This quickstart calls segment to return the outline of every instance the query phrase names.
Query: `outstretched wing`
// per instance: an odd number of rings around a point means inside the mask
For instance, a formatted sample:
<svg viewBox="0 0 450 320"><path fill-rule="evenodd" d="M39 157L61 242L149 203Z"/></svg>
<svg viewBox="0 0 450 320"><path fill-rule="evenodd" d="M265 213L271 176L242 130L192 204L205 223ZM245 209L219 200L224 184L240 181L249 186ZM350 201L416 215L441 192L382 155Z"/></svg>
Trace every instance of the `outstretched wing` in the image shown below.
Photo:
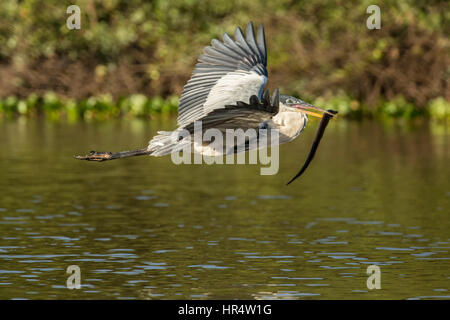
<svg viewBox="0 0 450 320"><path fill-rule="evenodd" d="M239 26L235 32L235 41L225 32L222 42L216 39L211 40L211 46L204 47L204 52L199 58L191 78L185 86L180 99L178 121L179 126L185 126L204 116L215 109L223 108L227 105L234 104L238 101L248 101L253 94L261 98L268 77L267 68L267 54L263 24L259 26L256 38L255 36L252 21L246 27L245 37Z"/></svg>

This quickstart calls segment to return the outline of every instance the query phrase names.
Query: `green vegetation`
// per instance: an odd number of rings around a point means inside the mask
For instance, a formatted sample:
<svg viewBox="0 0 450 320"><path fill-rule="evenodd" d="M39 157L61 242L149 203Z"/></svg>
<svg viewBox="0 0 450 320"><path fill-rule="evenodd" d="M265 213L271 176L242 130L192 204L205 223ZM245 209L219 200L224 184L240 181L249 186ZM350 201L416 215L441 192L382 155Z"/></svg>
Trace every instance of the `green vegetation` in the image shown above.
<svg viewBox="0 0 450 320"><path fill-rule="evenodd" d="M0 117L9 118L19 116L36 117L42 115L54 120L65 118L70 120L87 119L105 119L121 117L148 117L160 114L167 115L175 115L177 111L179 98L175 95L164 99L160 97L150 98L142 94L136 94L114 100L111 95L106 94L79 100L61 97L50 91L41 97L33 94L24 99L11 96L0 100ZM450 103L442 98L433 99L425 109L416 108L402 97L398 97L394 100L379 103L377 108L373 109L345 95L341 95L326 99L321 97L314 100L313 103L318 106L339 111L339 116L355 119L366 117L384 117L413 118L419 116L428 116L437 120L450 120Z"/></svg>
<svg viewBox="0 0 450 320"><path fill-rule="evenodd" d="M19 115L33 117L42 114L52 119L67 118L71 120L84 119L100 119L113 118L123 116L142 117L159 114L172 114L176 113L178 104L178 97L174 96L163 99L159 97L150 99L141 94L135 94L125 98L121 98L115 101L110 94L101 95L96 97L91 97L77 101L73 99L62 98L51 92L50 92L41 97L32 94L25 99L20 99L14 96L0 100L0 117L14 117Z"/></svg>
<svg viewBox="0 0 450 320"><path fill-rule="evenodd" d="M374 1L342 0L295 1L289 0L267 1L220 0L214 1L190 0L79 0L74 2L81 7L81 30L68 30L66 26L66 8L73 2L57 0L1 0L0 5L0 114L66 114L71 117L111 117L128 114L141 116L156 113L167 113L175 110L175 101L189 77L197 58L212 38L221 38L223 31L232 34L236 26L244 27L248 21L265 24L269 58L270 89L277 87L282 91L326 107L336 108L348 117L375 116L406 117L428 114L434 118L448 118L450 98L450 12L447 1L406 0L402 1L388 0L378 3L381 10L381 30L368 30L366 26L367 8Z"/></svg>

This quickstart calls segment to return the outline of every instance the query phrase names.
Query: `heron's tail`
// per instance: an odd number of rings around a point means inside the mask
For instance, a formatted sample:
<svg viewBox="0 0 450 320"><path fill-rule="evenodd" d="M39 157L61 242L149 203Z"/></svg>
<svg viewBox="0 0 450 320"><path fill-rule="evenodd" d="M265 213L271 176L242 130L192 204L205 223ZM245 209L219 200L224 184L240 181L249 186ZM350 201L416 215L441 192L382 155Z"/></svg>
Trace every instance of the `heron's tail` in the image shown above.
<svg viewBox="0 0 450 320"><path fill-rule="evenodd" d="M181 150L185 147L186 143L191 143L183 139L180 139L180 137L176 131L158 131L158 135L152 138L146 151L151 152L151 156L164 156Z"/></svg>

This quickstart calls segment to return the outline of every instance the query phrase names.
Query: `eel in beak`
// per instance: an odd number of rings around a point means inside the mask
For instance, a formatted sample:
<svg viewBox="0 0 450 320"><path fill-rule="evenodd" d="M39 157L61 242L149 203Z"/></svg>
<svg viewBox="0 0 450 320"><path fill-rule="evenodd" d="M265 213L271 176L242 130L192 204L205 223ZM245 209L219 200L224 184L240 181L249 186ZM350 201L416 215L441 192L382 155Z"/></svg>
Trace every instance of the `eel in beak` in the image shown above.
<svg viewBox="0 0 450 320"><path fill-rule="evenodd" d="M334 117L338 112L333 110L328 110L326 111L319 108L315 107L321 111L325 111L323 115L317 114L322 118L320 123L314 140L306 160L299 172L286 184L288 185L299 177L305 172L313 158L316 152L324 133L330 119Z"/></svg>

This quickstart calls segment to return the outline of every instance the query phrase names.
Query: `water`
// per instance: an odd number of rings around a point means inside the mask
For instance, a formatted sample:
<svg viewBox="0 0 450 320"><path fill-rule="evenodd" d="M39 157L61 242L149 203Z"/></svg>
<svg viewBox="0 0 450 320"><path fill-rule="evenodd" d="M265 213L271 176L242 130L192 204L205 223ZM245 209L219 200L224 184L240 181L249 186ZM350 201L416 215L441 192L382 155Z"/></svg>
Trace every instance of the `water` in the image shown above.
<svg viewBox="0 0 450 320"><path fill-rule="evenodd" d="M288 187L284 185L297 171L304 160L318 123L313 121L299 139L280 148L280 172L274 176L259 176L259 166L205 165L175 165L167 158L140 157L100 163L75 161L71 156L92 150L115 151L144 146L156 130L166 130L174 127L175 119L110 121L101 123L55 123L29 119L0 121L0 298L5 299L279 299L450 299L450 179L449 128L438 124L405 124L366 122L333 121L326 132L316 158L303 176ZM381 267L381 290L369 290L366 285L368 266L374 264ZM81 290L66 289L68 265L78 265L81 269Z"/></svg>

